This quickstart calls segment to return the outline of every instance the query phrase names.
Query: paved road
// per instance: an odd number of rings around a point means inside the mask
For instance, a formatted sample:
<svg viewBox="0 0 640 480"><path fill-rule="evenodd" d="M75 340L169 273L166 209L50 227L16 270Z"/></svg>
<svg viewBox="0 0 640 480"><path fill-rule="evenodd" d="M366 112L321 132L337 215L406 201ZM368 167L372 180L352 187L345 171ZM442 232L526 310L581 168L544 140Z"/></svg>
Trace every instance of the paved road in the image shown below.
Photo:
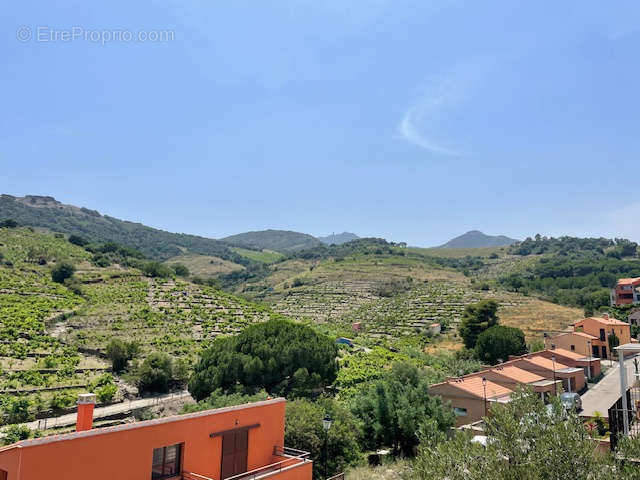
<svg viewBox="0 0 640 480"><path fill-rule="evenodd" d="M613 362L614 367L609 369L606 375L596 385L590 385L589 390L581 397L583 409L580 413L580 416L591 417L596 410L606 417L609 409L620 397L620 377L619 366L617 362ZM624 359L627 372L627 386L633 385L633 376L634 372L633 357L628 357Z"/></svg>
<svg viewBox="0 0 640 480"><path fill-rule="evenodd" d="M148 407L165 403L183 398L190 397L188 392L175 393L145 398L137 400L123 402L103 407L95 408L93 417L93 420L123 413L127 413L137 409ZM67 426L76 424L77 413L73 413L56 417L52 417L41 419L24 424L29 428L33 430Z"/></svg>

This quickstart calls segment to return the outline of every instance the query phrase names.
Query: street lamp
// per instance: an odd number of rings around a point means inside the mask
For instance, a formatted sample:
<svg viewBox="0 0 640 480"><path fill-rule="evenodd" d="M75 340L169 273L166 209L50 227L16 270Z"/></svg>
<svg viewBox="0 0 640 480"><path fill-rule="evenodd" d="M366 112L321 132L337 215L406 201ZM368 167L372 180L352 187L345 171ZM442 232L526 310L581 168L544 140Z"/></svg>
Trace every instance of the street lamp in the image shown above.
<svg viewBox="0 0 640 480"><path fill-rule="evenodd" d="M591 354L592 356L591 349L591 341L589 340L587 341L588 351L589 362L588 379L590 380L592 379L591 370Z"/></svg>
<svg viewBox="0 0 640 480"><path fill-rule="evenodd" d="M333 422L332 418L327 414L322 421L322 425L325 432L324 456L324 478L327 479L327 471L328 449L328 432Z"/></svg>
<svg viewBox="0 0 640 480"><path fill-rule="evenodd" d="M487 414L487 405L486 388L487 380L484 376L482 379L483 392L484 402L484 415L486 418Z"/></svg>
<svg viewBox="0 0 640 480"><path fill-rule="evenodd" d="M553 366L553 380L554 390L554 394L557 395L556 375L555 360L555 355L552 355L551 358Z"/></svg>

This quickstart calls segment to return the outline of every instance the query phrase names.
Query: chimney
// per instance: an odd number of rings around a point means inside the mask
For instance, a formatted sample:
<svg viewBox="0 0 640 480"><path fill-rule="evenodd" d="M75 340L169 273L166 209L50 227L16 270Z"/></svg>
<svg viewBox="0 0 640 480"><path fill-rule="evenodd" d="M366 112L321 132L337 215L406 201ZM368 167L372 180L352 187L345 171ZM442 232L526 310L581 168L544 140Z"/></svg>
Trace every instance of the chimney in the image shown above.
<svg viewBox="0 0 640 480"><path fill-rule="evenodd" d="M78 395L78 399L77 403L78 407L76 429L77 432L91 430L92 427L93 413L96 400L96 395L92 393L84 393Z"/></svg>

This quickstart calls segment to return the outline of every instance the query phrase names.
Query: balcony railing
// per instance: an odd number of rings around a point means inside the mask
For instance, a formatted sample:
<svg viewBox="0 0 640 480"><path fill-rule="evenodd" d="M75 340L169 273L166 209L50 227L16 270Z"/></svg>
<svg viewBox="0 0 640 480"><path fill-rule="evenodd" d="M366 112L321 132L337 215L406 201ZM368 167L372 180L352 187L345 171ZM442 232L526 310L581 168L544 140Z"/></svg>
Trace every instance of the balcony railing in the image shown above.
<svg viewBox="0 0 640 480"><path fill-rule="evenodd" d="M344 473L340 473L326 479L327 480L345 480L345 475Z"/></svg>
<svg viewBox="0 0 640 480"><path fill-rule="evenodd" d="M311 462L308 458L310 454L307 452L291 448L275 446L273 454L278 457L285 457L285 459L262 467L227 478L226 480L256 480L260 478L269 476L287 469L293 468ZM190 472L183 472L182 475L183 480L212 480L214 479Z"/></svg>

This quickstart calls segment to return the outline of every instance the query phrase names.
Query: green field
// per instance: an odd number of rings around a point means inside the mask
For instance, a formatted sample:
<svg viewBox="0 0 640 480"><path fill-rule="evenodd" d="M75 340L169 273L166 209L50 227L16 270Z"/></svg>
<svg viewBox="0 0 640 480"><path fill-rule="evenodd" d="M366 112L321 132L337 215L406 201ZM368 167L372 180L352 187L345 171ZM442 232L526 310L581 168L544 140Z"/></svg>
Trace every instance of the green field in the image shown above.
<svg viewBox="0 0 640 480"><path fill-rule="evenodd" d="M233 247L232 250L237 253L247 258L257 261L265 263L272 263L277 261L283 258L285 256L283 254L270 250L263 250L259 251L246 249L237 247Z"/></svg>

